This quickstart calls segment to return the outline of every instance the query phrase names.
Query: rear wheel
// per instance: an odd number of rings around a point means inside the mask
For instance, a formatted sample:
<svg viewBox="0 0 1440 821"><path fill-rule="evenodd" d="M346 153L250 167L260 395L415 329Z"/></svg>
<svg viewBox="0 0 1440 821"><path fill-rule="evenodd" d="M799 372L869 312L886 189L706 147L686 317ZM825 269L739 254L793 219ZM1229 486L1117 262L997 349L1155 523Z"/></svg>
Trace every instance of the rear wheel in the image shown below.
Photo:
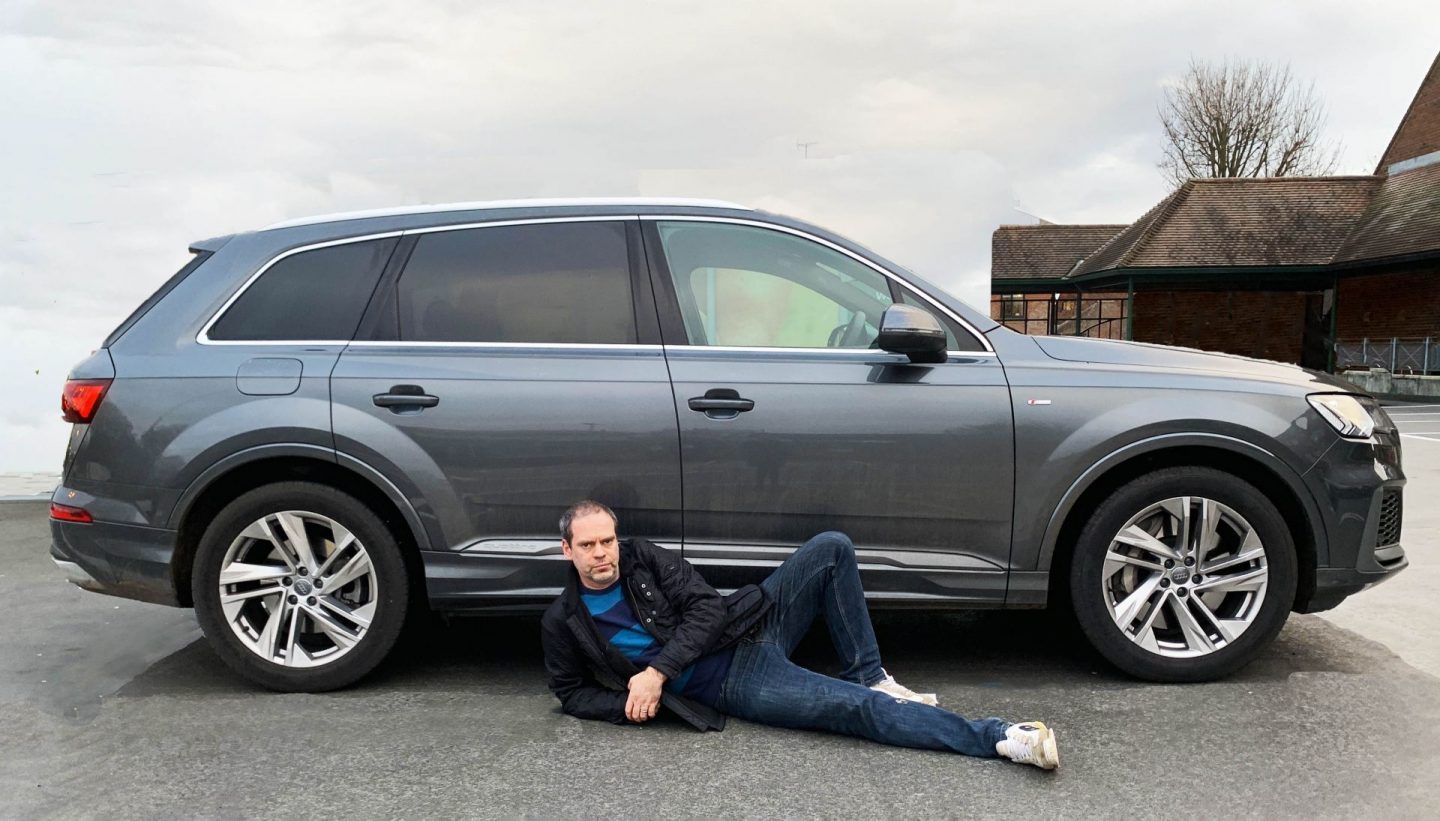
<svg viewBox="0 0 1440 821"><path fill-rule="evenodd" d="M307 482L288 482L265 486L246 493L224 508L209 525L198 547L192 581L192 592L200 625L219 656L236 671L267 688L285 691L322 691L350 685L375 668L391 650L403 627L408 600L408 577L398 544L380 519L356 499L331 487Z"/></svg>
<svg viewBox="0 0 1440 821"><path fill-rule="evenodd" d="M1099 506L1077 540L1071 576L1071 602L1081 629L1100 654L1130 675L1158 681L1203 681L1227 675L1250 661L1281 630L1293 602L1297 575L1294 541L1276 507L1255 487L1234 476L1211 468L1179 467L1157 471L1124 485Z"/></svg>

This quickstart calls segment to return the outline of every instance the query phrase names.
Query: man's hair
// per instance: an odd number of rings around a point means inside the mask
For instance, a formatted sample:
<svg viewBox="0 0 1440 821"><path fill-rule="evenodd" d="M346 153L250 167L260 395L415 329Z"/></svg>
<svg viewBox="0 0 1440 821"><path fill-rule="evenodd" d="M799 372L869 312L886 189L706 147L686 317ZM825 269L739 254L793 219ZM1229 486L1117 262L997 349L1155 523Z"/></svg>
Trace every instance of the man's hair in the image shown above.
<svg viewBox="0 0 1440 821"><path fill-rule="evenodd" d="M596 513L606 513L618 527L618 517L609 507L600 502L586 499L576 503L566 510L559 520L559 527L563 540L568 543L572 538L572 523L577 518Z"/></svg>

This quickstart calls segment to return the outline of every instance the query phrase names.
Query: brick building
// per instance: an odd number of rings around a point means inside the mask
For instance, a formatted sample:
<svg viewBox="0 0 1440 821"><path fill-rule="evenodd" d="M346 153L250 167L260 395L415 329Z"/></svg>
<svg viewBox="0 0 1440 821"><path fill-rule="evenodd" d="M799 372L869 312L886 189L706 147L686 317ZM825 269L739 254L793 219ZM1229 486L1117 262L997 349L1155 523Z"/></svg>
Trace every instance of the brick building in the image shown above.
<svg viewBox="0 0 1440 821"><path fill-rule="evenodd" d="M1396 337L1429 355L1409 358L1410 370L1440 371L1440 59L1438 55L1373 174L1361 176L1196 179L1187 182L1130 225L1001 225L992 240L992 317L1026 333L1076 334L1171 344L1291 362L1319 369L1366 364L1390 365L1397 352Z"/></svg>

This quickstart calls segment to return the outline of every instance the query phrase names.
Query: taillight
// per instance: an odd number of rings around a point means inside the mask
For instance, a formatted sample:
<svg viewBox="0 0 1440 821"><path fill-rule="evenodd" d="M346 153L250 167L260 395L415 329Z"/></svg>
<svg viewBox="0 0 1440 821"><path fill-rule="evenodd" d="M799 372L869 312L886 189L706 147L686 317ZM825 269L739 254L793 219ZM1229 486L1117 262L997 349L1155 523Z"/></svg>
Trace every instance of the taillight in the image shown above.
<svg viewBox="0 0 1440 821"><path fill-rule="evenodd" d="M50 506L50 517L57 520L81 523L92 523L93 519L90 513L82 508L63 505L52 502Z"/></svg>
<svg viewBox="0 0 1440 821"><path fill-rule="evenodd" d="M87 424L91 422L112 380L108 379L73 379L67 381L63 390L61 407L64 420L73 423Z"/></svg>

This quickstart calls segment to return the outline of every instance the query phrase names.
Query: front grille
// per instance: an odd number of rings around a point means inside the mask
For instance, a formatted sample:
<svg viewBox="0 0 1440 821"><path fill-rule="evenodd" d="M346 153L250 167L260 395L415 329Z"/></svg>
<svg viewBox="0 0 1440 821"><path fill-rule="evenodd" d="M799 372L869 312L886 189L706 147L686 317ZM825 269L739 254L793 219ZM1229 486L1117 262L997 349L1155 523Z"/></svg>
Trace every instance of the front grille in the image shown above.
<svg viewBox="0 0 1440 821"><path fill-rule="evenodd" d="M1402 518L1402 499L1401 490L1385 490L1380 511L1377 538L1377 547L1394 544L1400 541Z"/></svg>

